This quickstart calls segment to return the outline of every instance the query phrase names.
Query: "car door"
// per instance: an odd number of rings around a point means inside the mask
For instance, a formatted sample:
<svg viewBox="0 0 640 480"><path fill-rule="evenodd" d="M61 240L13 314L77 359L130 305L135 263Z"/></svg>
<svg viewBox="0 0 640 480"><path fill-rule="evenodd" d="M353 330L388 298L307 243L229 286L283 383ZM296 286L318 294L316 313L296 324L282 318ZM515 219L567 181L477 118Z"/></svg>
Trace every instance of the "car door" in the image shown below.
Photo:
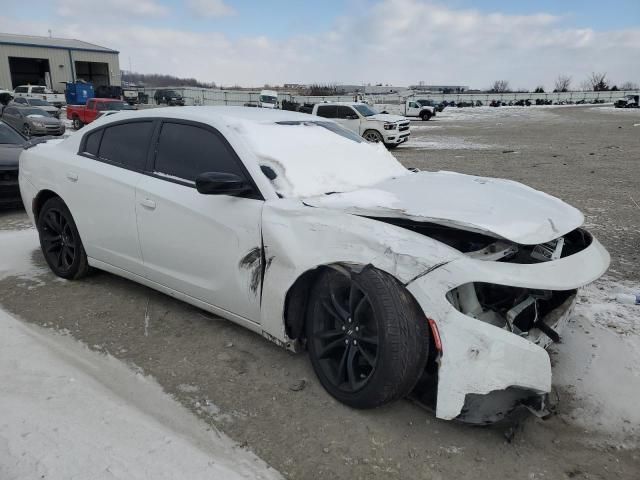
<svg viewBox="0 0 640 480"><path fill-rule="evenodd" d="M406 115L411 116L419 116L420 109L421 109L420 105L416 102L412 101L409 101L407 105L407 111Z"/></svg>
<svg viewBox="0 0 640 480"><path fill-rule="evenodd" d="M164 120L160 128L155 145L155 157L151 173L138 184L136 195L136 206L139 234L146 274L150 280L201 301L258 323L263 265L261 231L261 214L264 201L255 187L252 194L240 196L200 194L194 186L197 175L207 172L234 173L253 185L252 181L238 156L221 133L209 126L188 121Z"/></svg>
<svg viewBox="0 0 640 480"><path fill-rule="evenodd" d="M149 153L149 147L154 129L154 123L151 119L116 123L88 132L81 141L78 155L70 156L65 163L62 174L63 190L62 195L75 220L88 256L92 258L140 276L144 274L137 229L135 206L135 187L142 177Z"/></svg>
<svg viewBox="0 0 640 480"><path fill-rule="evenodd" d="M361 124L360 117L357 113L352 107L344 105L338 105L335 119L337 123L359 135L364 133L360 131Z"/></svg>

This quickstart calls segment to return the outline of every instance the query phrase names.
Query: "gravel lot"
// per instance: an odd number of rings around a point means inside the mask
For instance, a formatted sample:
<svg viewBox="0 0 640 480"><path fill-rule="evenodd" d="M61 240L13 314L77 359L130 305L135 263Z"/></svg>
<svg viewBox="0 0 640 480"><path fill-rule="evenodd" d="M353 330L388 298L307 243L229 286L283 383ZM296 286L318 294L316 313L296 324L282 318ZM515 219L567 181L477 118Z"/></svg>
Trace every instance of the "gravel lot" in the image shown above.
<svg viewBox="0 0 640 480"><path fill-rule="evenodd" d="M32 234L18 243L2 243L8 233L31 228L23 211L0 212L0 248L16 248L16 255L28 255L33 265L25 272L10 266L4 276L0 265L0 305L28 322L64 331L98 351L105 352L156 378L165 390L207 422L255 452L287 478L474 479L516 478L521 479L637 479L640 466L637 417L621 417L613 430L601 421L607 412L588 408L569 380L557 385L559 398L558 414L545 421L531 417L488 428L475 428L438 420L431 414L406 401L373 411L354 411L332 400L317 381L305 354L293 355L248 331L154 291L101 271L79 282L60 281L48 271ZM589 226L612 254L612 266L606 282L585 293L590 298L614 284L640 290L640 111L614 111L611 107L446 109L430 122L415 122L411 142L392 151L405 165L428 170L445 170L517 180L560 197L584 211ZM582 318L574 321L569 330L585 342L594 342L588 308ZM638 355L638 327L631 325L624 333ZM565 344L554 346L553 362L562 362ZM626 367L637 381L637 363Z"/></svg>

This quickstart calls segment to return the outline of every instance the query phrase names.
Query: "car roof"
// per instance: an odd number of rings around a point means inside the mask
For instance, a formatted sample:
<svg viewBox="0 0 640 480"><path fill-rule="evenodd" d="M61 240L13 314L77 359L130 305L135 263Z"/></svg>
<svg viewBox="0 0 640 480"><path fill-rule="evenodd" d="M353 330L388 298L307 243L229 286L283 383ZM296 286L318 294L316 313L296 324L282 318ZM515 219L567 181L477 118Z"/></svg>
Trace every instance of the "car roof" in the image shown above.
<svg viewBox="0 0 640 480"><path fill-rule="evenodd" d="M171 107L153 108L121 112L114 121L119 121L144 117L161 117L204 122L233 120L252 123L272 123L280 121L298 121L321 120L326 121L326 119L303 113L274 109L266 109L254 107L230 106L187 106L183 107Z"/></svg>
<svg viewBox="0 0 640 480"><path fill-rule="evenodd" d="M329 105L329 106L334 105L343 105L348 106L363 105L367 105L367 104L363 102L359 102L352 101L348 102L327 102L319 103L318 106Z"/></svg>

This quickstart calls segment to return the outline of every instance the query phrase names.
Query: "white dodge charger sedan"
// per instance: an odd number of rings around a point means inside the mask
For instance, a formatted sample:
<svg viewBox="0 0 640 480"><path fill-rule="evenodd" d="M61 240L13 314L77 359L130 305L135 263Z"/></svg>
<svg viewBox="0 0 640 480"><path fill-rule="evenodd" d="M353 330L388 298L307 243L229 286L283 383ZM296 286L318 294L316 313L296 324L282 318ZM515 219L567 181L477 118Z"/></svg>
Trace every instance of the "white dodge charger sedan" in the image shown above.
<svg viewBox="0 0 640 480"><path fill-rule="evenodd" d="M321 385L339 401L356 408L373 408L409 395L435 409L437 417L485 424L499 419L521 404L541 412L551 385L551 362L544 348L558 339L575 303L576 289L600 277L609 265L609 254L583 226L583 214L558 199L512 181L442 172L413 172L404 168L381 144L371 144L332 121L311 115L274 110L225 107L187 107L128 112L100 119L65 140L50 140L27 149L20 156L19 181L24 204L39 233L44 258L57 276L77 280L94 267L139 282L242 325L291 350L306 348Z"/></svg>

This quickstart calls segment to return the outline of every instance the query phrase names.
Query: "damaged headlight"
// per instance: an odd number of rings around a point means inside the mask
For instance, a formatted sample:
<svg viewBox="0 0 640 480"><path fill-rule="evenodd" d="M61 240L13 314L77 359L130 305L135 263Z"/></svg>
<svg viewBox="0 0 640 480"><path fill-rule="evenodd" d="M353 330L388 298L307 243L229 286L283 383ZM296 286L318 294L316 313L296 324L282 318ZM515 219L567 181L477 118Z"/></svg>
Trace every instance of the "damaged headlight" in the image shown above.
<svg viewBox="0 0 640 480"><path fill-rule="evenodd" d="M448 292L446 296L448 300L454 308L464 314L521 336L528 336L531 330L536 329L541 331L554 341L559 341L559 334L553 330L553 325L562 312L562 306L569 306L575 296L577 290L559 291L530 289L486 283L477 282L462 285Z"/></svg>

